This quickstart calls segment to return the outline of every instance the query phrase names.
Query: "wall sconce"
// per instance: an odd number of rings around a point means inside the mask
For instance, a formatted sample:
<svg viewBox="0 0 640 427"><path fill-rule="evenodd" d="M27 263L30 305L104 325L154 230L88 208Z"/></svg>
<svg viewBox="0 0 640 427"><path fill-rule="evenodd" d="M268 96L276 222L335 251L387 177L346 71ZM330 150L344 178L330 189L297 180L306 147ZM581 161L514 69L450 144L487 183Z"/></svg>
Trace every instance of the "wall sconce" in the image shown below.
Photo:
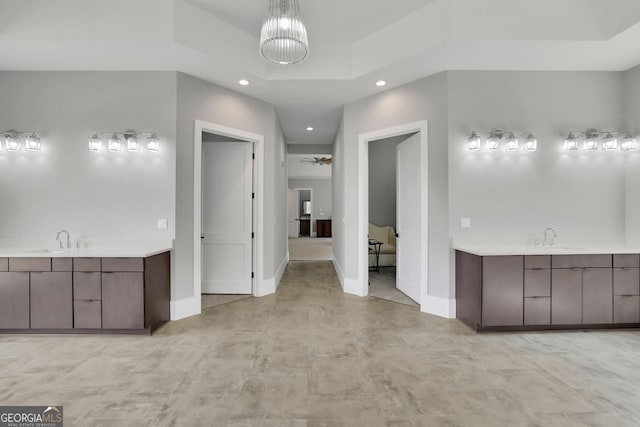
<svg viewBox="0 0 640 427"><path fill-rule="evenodd" d="M523 150L530 152L537 151L538 140L532 133L528 132L505 131L498 129L494 129L489 132L479 132L473 131L468 138L468 149L471 151L475 151L480 150L482 143L481 138L477 135L480 133L484 133L488 135L485 146L487 151L496 151L499 149L501 141L505 140L505 150L509 152L515 152L519 150L521 137L526 135L523 145Z"/></svg>
<svg viewBox="0 0 640 427"><path fill-rule="evenodd" d="M123 132L94 132L88 139L88 150L94 152L100 152L103 148L103 140L99 135L109 135L107 141L107 150L111 152L118 152L122 151L123 138L126 142L127 146L127 151L132 152L140 152L140 135L149 135L147 139L147 150L150 152L159 152L160 148L159 140L155 132L137 132L134 130L127 130Z"/></svg>
<svg viewBox="0 0 640 427"><path fill-rule="evenodd" d="M611 152L618 151L620 146L623 151L639 150L638 143L635 137L630 132L605 131L601 131L594 129L589 129L583 132L570 132L568 136L565 140L564 147L565 151L573 151L578 150L579 142L582 141L582 147L583 151L596 151L602 142L602 150ZM619 143L619 137L625 135L620 145Z"/></svg>
<svg viewBox="0 0 640 427"><path fill-rule="evenodd" d="M4 132L5 146L7 152L16 152L22 149L21 139L24 138L25 144L26 151L41 151L41 141L34 131L29 131L25 132L23 131L9 130ZM0 141L0 151L2 148L2 144Z"/></svg>

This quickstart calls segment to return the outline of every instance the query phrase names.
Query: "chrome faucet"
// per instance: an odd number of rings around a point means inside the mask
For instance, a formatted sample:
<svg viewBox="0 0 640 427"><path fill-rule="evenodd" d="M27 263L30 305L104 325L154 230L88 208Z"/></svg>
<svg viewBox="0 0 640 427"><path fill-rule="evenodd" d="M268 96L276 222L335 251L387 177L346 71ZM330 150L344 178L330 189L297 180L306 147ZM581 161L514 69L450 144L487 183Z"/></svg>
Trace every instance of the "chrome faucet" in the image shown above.
<svg viewBox="0 0 640 427"><path fill-rule="evenodd" d="M553 246L555 243L555 239L557 238L557 234L555 229L551 227L547 227L544 232L544 240L543 245L546 246ZM552 236L549 240L548 238L548 232L550 231L552 232Z"/></svg>
<svg viewBox="0 0 640 427"><path fill-rule="evenodd" d="M57 233L56 237L56 241L57 240L61 249L64 248L63 243L60 239L61 234L66 234L66 249L70 249L70 235L68 231L66 230L61 230Z"/></svg>

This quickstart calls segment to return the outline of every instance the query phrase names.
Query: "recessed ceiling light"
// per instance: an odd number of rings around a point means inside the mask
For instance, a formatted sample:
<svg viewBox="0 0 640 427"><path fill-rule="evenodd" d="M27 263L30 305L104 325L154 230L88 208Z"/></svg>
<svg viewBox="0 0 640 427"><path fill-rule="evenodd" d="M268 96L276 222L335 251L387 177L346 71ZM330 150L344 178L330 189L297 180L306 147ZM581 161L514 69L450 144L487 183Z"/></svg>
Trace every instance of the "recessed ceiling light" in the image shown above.
<svg viewBox="0 0 640 427"><path fill-rule="evenodd" d="M312 131L315 129L312 127L307 127L306 130L308 131Z"/></svg>
<svg viewBox="0 0 640 427"><path fill-rule="evenodd" d="M382 80L380 80L376 82L376 85L379 87L385 86L386 85L386 81Z"/></svg>
<svg viewBox="0 0 640 427"><path fill-rule="evenodd" d="M239 81L239 84L243 86L246 86L250 84L249 80L243 79Z"/></svg>

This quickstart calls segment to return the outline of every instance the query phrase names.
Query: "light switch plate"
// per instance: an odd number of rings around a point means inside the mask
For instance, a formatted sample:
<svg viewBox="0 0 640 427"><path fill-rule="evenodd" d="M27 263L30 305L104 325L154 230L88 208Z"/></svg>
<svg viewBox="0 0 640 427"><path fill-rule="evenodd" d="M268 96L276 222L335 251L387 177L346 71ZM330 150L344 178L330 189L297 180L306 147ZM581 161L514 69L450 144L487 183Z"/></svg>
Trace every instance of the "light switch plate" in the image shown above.
<svg viewBox="0 0 640 427"><path fill-rule="evenodd" d="M166 219L158 219L157 224L157 228L160 230L167 230L168 228L168 220Z"/></svg>
<svg viewBox="0 0 640 427"><path fill-rule="evenodd" d="M461 218L460 222L461 228L471 228L471 218Z"/></svg>

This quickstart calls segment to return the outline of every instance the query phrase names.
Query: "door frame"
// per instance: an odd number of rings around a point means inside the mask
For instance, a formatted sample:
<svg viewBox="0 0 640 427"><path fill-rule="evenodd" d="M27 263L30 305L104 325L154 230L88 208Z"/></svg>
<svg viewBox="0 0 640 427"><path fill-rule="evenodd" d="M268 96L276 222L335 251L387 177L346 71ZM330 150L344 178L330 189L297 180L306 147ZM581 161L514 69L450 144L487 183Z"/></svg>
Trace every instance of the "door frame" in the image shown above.
<svg viewBox="0 0 640 427"><path fill-rule="evenodd" d="M358 296L367 296L369 291L368 272L368 244L367 240L369 217L369 142L381 139L419 132L420 136L420 178L421 207L420 211L421 223L421 256L422 260L420 276L421 284L420 306L422 307L428 295L428 215L428 121L417 121L358 135L358 214L356 219L359 274L355 291Z"/></svg>
<svg viewBox="0 0 640 427"><path fill-rule="evenodd" d="M194 222L193 227L194 249L194 295L199 298L202 290L202 254L201 239L202 217L202 132L212 133L253 143L255 156L253 168L253 190L255 194L253 213L253 228L255 235L253 243L252 263L255 276L252 282L252 294L259 297L264 280L264 250L263 246L264 238L263 224L264 220L264 136L213 123L196 120L194 126Z"/></svg>
<svg viewBox="0 0 640 427"><path fill-rule="evenodd" d="M310 191L310 200L312 204L312 209L310 215L310 236L308 237L315 237L313 234L313 219L314 221L313 209L314 205L313 200L313 188L294 188L298 193L298 199L300 202L300 191ZM298 232L299 236L300 238L300 232L299 234Z"/></svg>

